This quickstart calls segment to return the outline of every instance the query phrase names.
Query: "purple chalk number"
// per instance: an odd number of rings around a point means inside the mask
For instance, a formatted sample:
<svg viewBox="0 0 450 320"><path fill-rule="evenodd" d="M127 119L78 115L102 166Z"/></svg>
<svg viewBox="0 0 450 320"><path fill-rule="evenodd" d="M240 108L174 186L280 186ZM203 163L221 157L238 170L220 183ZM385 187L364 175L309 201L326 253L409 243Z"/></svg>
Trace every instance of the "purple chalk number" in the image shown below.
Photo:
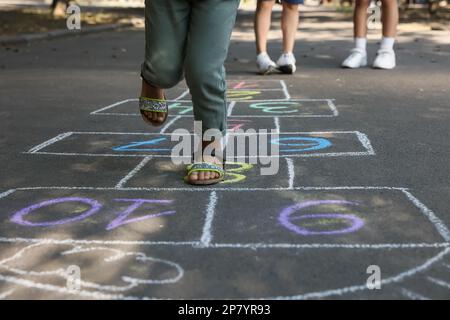
<svg viewBox="0 0 450 320"><path fill-rule="evenodd" d="M87 198L73 197L69 197L65 198L58 198L44 201L25 208L15 213L10 220L12 222L23 226L32 227L47 227L58 226L72 223L86 219L86 218L95 214L102 208L102 204L95 200ZM27 216L39 209L62 203L67 203L70 202L77 202L89 205L90 209L77 216L53 221L37 222L33 222L26 219ZM115 201L122 202L131 202L131 204L112 221L107 225L106 230L111 230L123 225L172 214L176 213L174 210L155 213L129 219L127 219L129 216L143 205L148 203L157 204L170 204L174 202L171 200L160 200L138 199L115 199Z"/></svg>
<svg viewBox="0 0 450 320"><path fill-rule="evenodd" d="M23 209L14 214L10 221L20 225L34 227L45 227L62 225L82 220L98 212L102 206L99 202L88 198L69 197L67 198L58 198L41 202ZM71 218L67 218L55 221L41 222L33 222L23 219L28 215L37 210L42 208L61 203L66 203L69 202L78 202L88 204L91 208L91 209L77 216Z"/></svg>
<svg viewBox="0 0 450 320"><path fill-rule="evenodd" d="M353 206L358 205L358 203L340 200L323 200L321 201L310 201L302 202L286 208L280 213L278 220L284 227L296 234L305 236L320 235L339 235L351 233L361 229L364 225L364 221L360 218L351 214L327 213L309 214L293 215L307 208L322 205L346 205ZM346 220L350 222L350 226L342 229L321 231L313 231L302 227L293 223L294 221L305 220L307 219L329 219Z"/></svg>
<svg viewBox="0 0 450 320"><path fill-rule="evenodd" d="M124 202L133 202L126 210L119 214L117 218L112 221L106 228L106 230L111 230L123 225L141 221L152 218L160 217L161 216L175 214L175 211L166 211L147 215L127 220L126 218L145 203L170 204L174 201L170 200L157 200L135 199L115 199L115 201Z"/></svg>

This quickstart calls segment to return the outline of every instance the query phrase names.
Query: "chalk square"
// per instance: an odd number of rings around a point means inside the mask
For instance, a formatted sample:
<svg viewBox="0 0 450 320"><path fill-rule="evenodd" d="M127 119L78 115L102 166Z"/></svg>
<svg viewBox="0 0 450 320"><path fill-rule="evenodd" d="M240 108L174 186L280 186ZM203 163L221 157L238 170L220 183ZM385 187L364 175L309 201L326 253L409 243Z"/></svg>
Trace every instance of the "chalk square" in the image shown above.
<svg viewBox="0 0 450 320"><path fill-rule="evenodd" d="M269 131L270 130L275 130L276 128L274 118L258 118L258 119L251 117L228 117L227 122L228 131L231 133L237 130L243 130L245 131L251 129L257 130L261 130L265 129ZM173 121L170 125L165 132L168 133L172 132L176 129L186 129L193 134L194 128L194 119L192 118L181 117Z"/></svg>
<svg viewBox="0 0 450 320"><path fill-rule="evenodd" d="M270 165L252 164L248 162L240 162L230 161L226 163L226 171L224 181L208 187L208 189L251 188L257 188L263 186L266 188L285 188L289 187L289 171L287 161L281 158L275 158L273 165L278 167L278 171L273 175L261 175L261 168L268 168ZM124 185L124 187L133 188L158 188L162 186L166 188L186 188L190 186L182 179L186 174L186 165L175 165L171 162L165 159L158 159L156 158L151 160ZM274 163L278 161L278 166Z"/></svg>
<svg viewBox="0 0 450 320"><path fill-rule="evenodd" d="M281 89L276 89L272 90L266 89L229 89L227 92L227 100L231 102L248 101L280 101L289 100L290 98L289 94L285 90Z"/></svg>
<svg viewBox="0 0 450 320"><path fill-rule="evenodd" d="M172 142L172 134L148 133L100 132L66 132L30 149L27 153L42 154L96 156L137 157L148 156L170 158L174 146L179 143L176 138ZM354 131L338 131L334 132L301 132L281 133L277 136L269 132L255 134L259 135L265 135L268 154L280 157L321 157L374 155L375 153L368 139L364 134ZM256 141L260 143L262 137L255 137L254 133L229 133L228 141L233 138L236 146L239 142L238 138L245 140L246 149ZM244 159L249 157L248 149L242 156L235 151L235 159ZM275 144L279 146L279 155L274 154ZM232 147L229 142L228 148L229 154ZM250 155L253 159L261 155ZM186 154L183 158L190 157ZM187 133L179 136L187 136ZM191 139L192 145L194 139Z"/></svg>
<svg viewBox="0 0 450 320"><path fill-rule="evenodd" d="M348 245L357 247L361 245L382 244L440 243L444 241L437 225L433 224L422 209L418 207L400 190L367 190L363 189L341 190L323 188L322 190L263 191L246 196L240 192L220 192L212 231L215 244L225 243L284 244L292 245L319 244Z"/></svg>
<svg viewBox="0 0 450 320"><path fill-rule="evenodd" d="M332 99L292 99L287 101L274 101L252 102L236 102L232 109L231 116L250 117L287 117L291 118L302 117L334 117L338 116L338 111Z"/></svg>
<svg viewBox="0 0 450 320"><path fill-rule="evenodd" d="M182 192L173 193L169 192L153 192L134 190L120 190L96 188L65 188L19 189L10 194L0 198L1 215L0 238L5 239L23 238L30 239L55 239L60 240L69 239L76 241L94 242L98 240L106 243L113 241L135 243L196 242L201 236L208 196L193 200L190 193Z"/></svg>

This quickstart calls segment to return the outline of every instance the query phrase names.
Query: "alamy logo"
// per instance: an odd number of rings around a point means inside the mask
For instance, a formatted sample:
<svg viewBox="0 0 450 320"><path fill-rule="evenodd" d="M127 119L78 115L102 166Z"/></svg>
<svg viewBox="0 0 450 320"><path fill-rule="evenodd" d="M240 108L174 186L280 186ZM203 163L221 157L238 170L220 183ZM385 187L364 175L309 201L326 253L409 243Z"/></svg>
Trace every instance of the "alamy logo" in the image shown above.
<svg viewBox="0 0 450 320"><path fill-rule="evenodd" d="M70 265L66 270L66 276L67 280L66 285L67 289L71 291L79 291L81 288L81 270L79 266L75 265Z"/></svg>
<svg viewBox="0 0 450 320"><path fill-rule="evenodd" d="M194 121L194 133L192 136L187 129L176 129L171 136L171 140L179 142L172 149L171 156L172 162L177 165L191 163L193 153L195 159L200 159L204 156L214 156L220 159L225 159L229 162L243 162L251 164L260 164L267 167L261 167L260 171L261 175L274 175L278 173L279 169L279 141L279 135L277 130L261 130L249 129L245 131L240 129L235 131L227 136L223 136L221 131L214 129L209 129L203 132L201 121ZM211 145L202 150L201 143L202 139L204 141L217 142L213 148L211 143Z"/></svg>
<svg viewBox="0 0 450 320"><path fill-rule="evenodd" d="M78 5L72 4L67 8L66 12L68 16L66 21L66 25L69 31L70 30L80 30L81 28L81 9Z"/></svg>
<svg viewBox="0 0 450 320"><path fill-rule="evenodd" d="M381 268L377 265L371 265L366 269L367 274L371 274L370 275L367 280L366 285L369 290L380 290L381 288Z"/></svg>
<svg viewBox="0 0 450 320"><path fill-rule="evenodd" d="M380 23L381 21L381 2L379 1L372 1L367 11L368 15L367 21L367 25L368 29L376 29Z"/></svg>

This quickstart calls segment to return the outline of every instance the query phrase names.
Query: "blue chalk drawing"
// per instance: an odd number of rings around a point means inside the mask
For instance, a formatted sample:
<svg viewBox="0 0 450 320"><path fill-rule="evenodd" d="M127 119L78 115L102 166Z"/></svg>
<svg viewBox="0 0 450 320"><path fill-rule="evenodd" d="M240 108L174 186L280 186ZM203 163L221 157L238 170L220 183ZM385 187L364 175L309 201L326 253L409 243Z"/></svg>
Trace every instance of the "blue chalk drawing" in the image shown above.
<svg viewBox="0 0 450 320"><path fill-rule="evenodd" d="M271 144L277 144L281 146L285 146L290 148L280 148L280 151L284 152L313 151L325 149L332 146L332 144L329 140L322 138L295 137L285 137L281 138L271 139ZM287 142L285 141L300 141L295 143Z"/></svg>
<svg viewBox="0 0 450 320"><path fill-rule="evenodd" d="M142 152L143 151L149 151L156 152L169 151L172 149L168 148L164 148L144 147L147 146L155 146L161 143L162 142L167 140L167 138L163 137L161 138L157 138L145 141L132 142L132 143L125 145L113 148L114 151L127 152L138 151Z"/></svg>
<svg viewBox="0 0 450 320"><path fill-rule="evenodd" d="M178 115L188 114L189 113L193 110L193 107L191 106L180 103L172 103L174 104L169 104L168 109L169 107L169 111L172 111L176 109L180 109L182 110L178 112Z"/></svg>

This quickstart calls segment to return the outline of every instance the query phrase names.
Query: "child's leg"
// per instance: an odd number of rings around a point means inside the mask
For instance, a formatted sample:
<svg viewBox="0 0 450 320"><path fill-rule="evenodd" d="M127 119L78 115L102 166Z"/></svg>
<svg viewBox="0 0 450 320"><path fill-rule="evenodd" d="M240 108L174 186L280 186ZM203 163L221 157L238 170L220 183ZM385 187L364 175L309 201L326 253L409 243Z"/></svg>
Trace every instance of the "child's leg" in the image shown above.
<svg viewBox="0 0 450 320"><path fill-rule="evenodd" d="M256 62L259 74L269 74L276 70L276 65L269 56L267 52L267 37L270 30L272 13L272 10L276 0L258 0L254 23L254 27L256 40L256 45L257 55Z"/></svg>
<svg viewBox="0 0 450 320"><path fill-rule="evenodd" d="M296 33L298 28L299 18L298 4L294 3L290 3L289 1L282 1L283 9L281 22L281 24L283 35L283 53L292 53L294 48L295 42Z"/></svg>
<svg viewBox="0 0 450 320"><path fill-rule="evenodd" d="M382 0L382 21L383 29L382 27L383 37L381 41L380 48L374 61L373 66L374 68L387 69L393 69L396 65L396 59L394 50L394 46L395 38L397 31L398 19L399 17L397 0Z"/></svg>
<svg viewBox="0 0 450 320"><path fill-rule="evenodd" d="M272 10L276 0L257 0L257 7L255 17L254 26L255 30L256 44L257 54L266 53L267 51L267 37L270 29L271 23Z"/></svg>
<svg viewBox="0 0 450 320"><path fill-rule="evenodd" d="M293 53L295 43L295 39L299 21L299 17L298 4L301 2L298 0L282 0L283 9L282 14L281 24L283 35L283 53L280 57L277 62L278 69L282 72L287 74L291 74L295 73L296 69L296 61L295 57Z"/></svg>
<svg viewBox="0 0 450 320"><path fill-rule="evenodd" d="M191 92L194 109L195 120L202 122L203 131L210 129L216 129L221 131L224 136L227 130L226 117L227 108L226 97L226 87L224 63L227 55L231 34L234 25L239 3L239 0L204 0L202 1L193 1L189 34L189 39L186 50L185 67L186 80ZM216 178L217 174L213 172L192 173L189 178L192 181ZM204 157L203 161L212 162L221 162L217 159Z"/></svg>
<svg viewBox="0 0 450 320"><path fill-rule="evenodd" d="M163 89L172 87L178 83L182 77L182 67L189 23L190 5L186 0L147 0L145 9L146 25L146 43L145 60L142 65L141 74L143 78L141 96L154 99L165 99L164 93ZM154 124L159 124L166 118L166 114L159 112L142 111L144 118Z"/></svg>
<svg viewBox="0 0 450 320"><path fill-rule="evenodd" d="M370 0L356 0L353 19L354 25L354 36L356 39L359 38L364 38L364 40L367 36L367 11L370 4Z"/></svg>
<svg viewBox="0 0 450 320"><path fill-rule="evenodd" d="M382 27L383 37L395 38L396 37L398 21L399 20L398 5L397 0L382 0Z"/></svg>
<svg viewBox="0 0 450 320"><path fill-rule="evenodd" d="M367 40L367 17L368 19L367 11L370 4L370 0L356 0L353 18L354 26L354 39L355 45L350 54L342 63L342 67L349 68L359 68L367 65L367 54L366 50Z"/></svg>

